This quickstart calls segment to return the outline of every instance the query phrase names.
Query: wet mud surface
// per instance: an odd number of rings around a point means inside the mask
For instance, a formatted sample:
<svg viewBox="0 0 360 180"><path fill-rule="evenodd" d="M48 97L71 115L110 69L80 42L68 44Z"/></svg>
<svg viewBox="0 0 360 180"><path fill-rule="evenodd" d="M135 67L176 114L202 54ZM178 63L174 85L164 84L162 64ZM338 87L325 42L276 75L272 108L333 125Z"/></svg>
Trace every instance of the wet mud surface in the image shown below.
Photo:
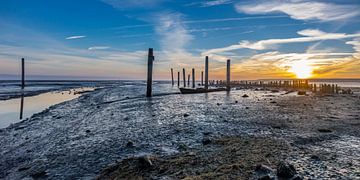
<svg viewBox="0 0 360 180"><path fill-rule="evenodd" d="M29 177L52 179L76 179L80 178L91 179L98 177L102 173L110 178L119 168L112 168L113 171L101 171L113 167L115 163L133 162L134 157L148 155L155 158L153 170L137 171L136 176L148 177L157 174L163 175L154 178L172 177L179 178L190 177L204 178L219 177L238 177L251 178L253 169L260 163L274 168L279 161L286 161L294 165L299 175L306 178L316 178L355 179L359 177L360 157L359 143L360 113L360 100L358 96L349 95L329 96L298 96L294 93L289 94L247 90L237 90L229 93L223 92L204 94L182 95L167 85L155 84L155 94L161 94L148 99L142 95L145 90L145 85L132 85L108 87L84 95L79 98L53 106L42 112L24 121L0 130L0 179L19 179ZM134 165L120 171L132 175ZM185 168L186 162L193 162L192 166ZM215 173L219 167L222 173ZM163 171L164 167L174 167ZM252 144L252 146L246 146L245 142ZM184 169L178 175L179 168ZM250 97L244 98L244 93ZM236 148L230 144L237 144ZM219 159L212 159L215 155ZM204 168L201 164L208 164Z"/></svg>

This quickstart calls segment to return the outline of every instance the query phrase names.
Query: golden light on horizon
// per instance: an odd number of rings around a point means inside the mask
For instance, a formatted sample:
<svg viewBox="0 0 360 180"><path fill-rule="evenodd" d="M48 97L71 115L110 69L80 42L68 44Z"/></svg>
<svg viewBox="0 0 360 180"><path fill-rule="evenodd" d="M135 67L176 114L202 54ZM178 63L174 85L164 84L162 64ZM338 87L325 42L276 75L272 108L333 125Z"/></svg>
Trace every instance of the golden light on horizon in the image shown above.
<svg viewBox="0 0 360 180"><path fill-rule="evenodd" d="M300 61L293 62L293 63L290 67L289 72L294 73L298 79L304 79L309 78L313 76L313 67L306 62L307 61L302 60Z"/></svg>

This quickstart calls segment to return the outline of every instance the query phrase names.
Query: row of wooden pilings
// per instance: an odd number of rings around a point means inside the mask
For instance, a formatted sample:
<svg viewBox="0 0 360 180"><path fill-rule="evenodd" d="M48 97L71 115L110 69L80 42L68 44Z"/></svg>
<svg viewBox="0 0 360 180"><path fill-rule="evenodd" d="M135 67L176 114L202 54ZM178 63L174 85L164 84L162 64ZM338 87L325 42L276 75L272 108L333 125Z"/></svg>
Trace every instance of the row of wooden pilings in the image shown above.
<svg viewBox="0 0 360 180"><path fill-rule="evenodd" d="M192 68L191 74L192 75L188 74L187 79L187 84L186 81L186 72L185 68L182 69L183 79L183 87L190 87L190 78L191 77L192 81L192 85L191 87L194 88L196 87L195 72L195 68ZM204 86L205 89L208 89L210 83L208 78L209 64L209 59L207 55L205 58L205 84L204 81L204 71L201 71L201 80L199 85L202 86ZM226 89L229 91L231 89L230 80L230 59L228 59L226 64L227 68L226 75ZM173 68L170 69L171 74L172 86L174 86L175 85ZM178 71L177 74L177 86L180 87L180 71Z"/></svg>

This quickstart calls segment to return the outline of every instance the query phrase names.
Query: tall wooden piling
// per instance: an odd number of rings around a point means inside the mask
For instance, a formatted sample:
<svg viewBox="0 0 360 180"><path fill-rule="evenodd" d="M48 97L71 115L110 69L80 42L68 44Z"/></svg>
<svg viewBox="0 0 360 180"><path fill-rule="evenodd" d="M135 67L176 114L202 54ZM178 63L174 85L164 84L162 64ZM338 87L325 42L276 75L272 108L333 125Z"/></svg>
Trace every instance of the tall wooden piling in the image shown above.
<svg viewBox="0 0 360 180"><path fill-rule="evenodd" d="M195 88L195 70L196 69L192 68L192 88Z"/></svg>
<svg viewBox="0 0 360 180"><path fill-rule="evenodd" d="M22 77L21 75L22 78L21 89L24 89L25 87L25 62L24 58L21 59L22 67Z"/></svg>
<svg viewBox="0 0 360 180"><path fill-rule="evenodd" d="M178 76L177 85L179 88L180 84L180 72L178 70Z"/></svg>
<svg viewBox="0 0 360 180"><path fill-rule="evenodd" d="M172 82L172 86L174 86L174 79L173 72L173 68L171 68L171 74Z"/></svg>
<svg viewBox="0 0 360 180"><path fill-rule="evenodd" d="M205 61L205 89L208 89L208 82L209 84L208 79L208 56L206 56Z"/></svg>
<svg viewBox="0 0 360 180"><path fill-rule="evenodd" d="M227 91L230 91L231 87L230 89L230 59L228 59L227 62L227 66L226 81L226 87Z"/></svg>
<svg viewBox="0 0 360 180"><path fill-rule="evenodd" d="M149 48L148 53L148 68L147 73L148 71L147 78L147 91L146 95L147 97L151 97L152 95L152 76L153 64L154 58L153 53L153 49L151 48Z"/></svg>
<svg viewBox="0 0 360 180"><path fill-rule="evenodd" d="M186 86L186 79L185 72L185 68L183 68L183 84L185 88Z"/></svg>

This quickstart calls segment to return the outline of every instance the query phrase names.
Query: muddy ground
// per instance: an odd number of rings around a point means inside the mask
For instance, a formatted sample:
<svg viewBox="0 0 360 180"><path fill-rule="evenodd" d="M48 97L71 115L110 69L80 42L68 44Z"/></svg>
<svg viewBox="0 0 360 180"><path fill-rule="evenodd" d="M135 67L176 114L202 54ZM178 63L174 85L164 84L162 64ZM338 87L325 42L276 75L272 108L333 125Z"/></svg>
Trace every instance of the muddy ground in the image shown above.
<svg viewBox="0 0 360 180"><path fill-rule="evenodd" d="M122 86L102 89L84 95L79 98L56 105L24 121L0 130L0 179L19 179L29 177L52 179L92 179L98 177L124 178L135 177L162 179L167 178L193 178L198 179L237 178L242 179L257 178L255 168L260 164L268 166L276 171L277 166L281 161L293 164L299 176L306 178L356 179L360 177L360 131L360 98L356 95L316 96L299 96L295 94L273 93L267 91L237 90L229 93L221 92L206 94L182 95L173 93L175 89L149 99L142 96L146 86ZM152 164L148 167L139 169L137 162L139 157L150 157ZM161 92L169 87L154 85ZM244 93L250 96L243 99Z"/></svg>

